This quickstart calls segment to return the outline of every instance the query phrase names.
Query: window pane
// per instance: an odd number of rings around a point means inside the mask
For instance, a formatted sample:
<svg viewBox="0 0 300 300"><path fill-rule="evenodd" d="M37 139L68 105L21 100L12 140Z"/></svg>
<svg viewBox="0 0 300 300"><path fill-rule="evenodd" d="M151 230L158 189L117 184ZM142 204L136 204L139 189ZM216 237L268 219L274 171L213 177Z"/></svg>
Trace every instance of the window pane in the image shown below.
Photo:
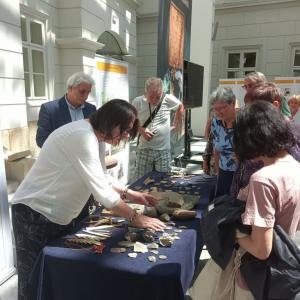
<svg viewBox="0 0 300 300"><path fill-rule="evenodd" d="M244 67L255 67L256 65L256 53L254 52L250 52L248 53L244 53Z"/></svg>
<svg viewBox="0 0 300 300"><path fill-rule="evenodd" d="M23 48L23 62L24 72L28 72L29 71L28 56L28 49L24 47Z"/></svg>
<svg viewBox="0 0 300 300"><path fill-rule="evenodd" d="M233 78L238 78L238 76L239 72L237 71L228 71L227 74L227 78L230 78L228 79Z"/></svg>
<svg viewBox="0 0 300 300"><path fill-rule="evenodd" d="M300 77L300 70L293 70L293 76L296 77Z"/></svg>
<svg viewBox="0 0 300 300"><path fill-rule="evenodd" d="M27 37L26 24L26 19L23 17L21 17L21 31L22 41L27 41Z"/></svg>
<svg viewBox="0 0 300 300"><path fill-rule="evenodd" d="M228 68L239 68L240 66L240 53L229 53L228 58Z"/></svg>
<svg viewBox="0 0 300 300"><path fill-rule="evenodd" d="M42 30L42 25L36 22L32 21L31 20L30 24L31 42L36 44L43 45Z"/></svg>
<svg viewBox="0 0 300 300"><path fill-rule="evenodd" d="M25 82L25 91L26 97L30 97L31 96L30 93L30 77L28 73L26 73L24 74Z"/></svg>
<svg viewBox="0 0 300 300"><path fill-rule="evenodd" d="M32 50L32 56L33 72L36 73L44 73L44 67L43 52L38 50Z"/></svg>
<svg viewBox="0 0 300 300"><path fill-rule="evenodd" d="M296 50L295 52L294 65L295 66L300 66L300 50Z"/></svg>
<svg viewBox="0 0 300 300"><path fill-rule="evenodd" d="M34 86L34 96L36 97L40 97L45 96L45 84L44 75L39 75L35 74L34 76L33 74Z"/></svg>

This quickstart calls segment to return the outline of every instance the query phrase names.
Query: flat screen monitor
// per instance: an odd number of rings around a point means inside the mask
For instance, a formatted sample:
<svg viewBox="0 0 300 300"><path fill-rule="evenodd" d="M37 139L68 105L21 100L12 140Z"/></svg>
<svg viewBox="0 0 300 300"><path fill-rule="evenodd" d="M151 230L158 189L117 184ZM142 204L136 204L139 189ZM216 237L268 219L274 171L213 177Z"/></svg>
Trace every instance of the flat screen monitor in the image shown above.
<svg viewBox="0 0 300 300"><path fill-rule="evenodd" d="M187 108L191 108L200 107L202 106L203 90L203 83L204 67L200 65L188 61L184 61L184 65L183 86L183 103L186 109Z"/></svg>

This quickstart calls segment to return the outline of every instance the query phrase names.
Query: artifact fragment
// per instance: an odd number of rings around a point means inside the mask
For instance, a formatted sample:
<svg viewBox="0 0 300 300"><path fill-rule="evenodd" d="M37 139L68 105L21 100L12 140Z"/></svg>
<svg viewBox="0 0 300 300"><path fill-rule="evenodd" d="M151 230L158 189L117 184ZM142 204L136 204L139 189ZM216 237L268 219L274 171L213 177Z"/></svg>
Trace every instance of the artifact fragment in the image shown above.
<svg viewBox="0 0 300 300"><path fill-rule="evenodd" d="M194 219L195 218L197 214L196 211L186 210L180 209L178 209L173 212L173 216L175 219L182 220Z"/></svg>
<svg viewBox="0 0 300 300"><path fill-rule="evenodd" d="M159 253L158 250L150 250L150 252L157 255Z"/></svg>
<svg viewBox="0 0 300 300"><path fill-rule="evenodd" d="M166 247L171 247L173 243L173 239L172 237L168 235L169 236L164 236L164 235L160 237L159 240L161 246Z"/></svg>
<svg viewBox="0 0 300 300"><path fill-rule="evenodd" d="M148 252L148 249L146 245L142 243L138 242L137 241L134 245L134 252L137 252L144 253Z"/></svg>
<svg viewBox="0 0 300 300"><path fill-rule="evenodd" d="M134 242L126 241L120 241L119 240L118 245L122 247L129 248L134 246Z"/></svg>
<svg viewBox="0 0 300 300"><path fill-rule="evenodd" d="M128 253L128 256L131 258L136 258L137 257L137 253Z"/></svg>
<svg viewBox="0 0 300 300"><path fill-rule="evenodd" d="M103 251L105 247L105 245L101 243L100 245L93 245L92 251L95 253L102 254Z"/></svg>
<svg viewBox="0 0 300 300"><path fill-rule="evenodd" d="M166 213L164 213L160 215L159 218L161 221L166 222L170 221L170 216Z"/></svg>
<svg viewBox="0 0 300 300"><path fill-rule="evenodd" d="M156 262L156 257L154 256L148 256L148 260L151 262Z"/></svg>
<svg viewBox="0 0 300 300"><path fill-rule="evenodd" d="M159 255L159 259L164 260L168 259L167 258L167 256L165 255Z"/></svg>
<svg viewBox="0 0 300 300"><path fill-rule="evenodd" d="M120 247L115 247L113 248L112 249L111 247L110 252L115 253L122 253L126 252L126 248Z"/></svg>
<svg viewBox="0 0 300 300"><path fill-rule="evenodd" d="M158 249L159 247L160 246L156 243L151 243L147 245L148 249Z"/></svg>

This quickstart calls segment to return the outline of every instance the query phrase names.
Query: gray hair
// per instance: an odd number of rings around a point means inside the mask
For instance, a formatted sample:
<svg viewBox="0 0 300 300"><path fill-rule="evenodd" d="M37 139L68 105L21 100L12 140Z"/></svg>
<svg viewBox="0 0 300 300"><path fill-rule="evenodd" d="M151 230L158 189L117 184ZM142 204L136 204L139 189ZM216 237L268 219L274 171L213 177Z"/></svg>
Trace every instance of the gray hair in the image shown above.
<svg viewBox="0 0 300 300"><path fill-rule="evenodd" d="M236 102L236 97L231 88L225 87L218 87L217 89L213 91L210 97L210 105L213 106L216 102L220 101L224 102L228 104L232 104Z"/></svg>
<svg viewBox="0 0 300 300"><path fill-rule="evenodd" d="M151 77L147 79L145 83L145 90L146 92L150 90L154 90L153 89L158 91L162 91L163 85L163 83L161 79L156 77Z"/></svg>
<svg viewBox="0 0 300 300"><path fill-rule="evenodd" d="M254 71L249 73L245 76L244 80L248 80L252 82L253 83L257 83L266 82L267 80L264 74L263 73Z"/></svg>
<svg viewBox="0 0 300 300"><path fill-rule="evenodd" d="M92 87L95 83L94 79L89 75L85 73L82 72L78 72L73 74L68 78L67 83L67 88L70 87L75 87L84 82L92 85Z"/></svg>

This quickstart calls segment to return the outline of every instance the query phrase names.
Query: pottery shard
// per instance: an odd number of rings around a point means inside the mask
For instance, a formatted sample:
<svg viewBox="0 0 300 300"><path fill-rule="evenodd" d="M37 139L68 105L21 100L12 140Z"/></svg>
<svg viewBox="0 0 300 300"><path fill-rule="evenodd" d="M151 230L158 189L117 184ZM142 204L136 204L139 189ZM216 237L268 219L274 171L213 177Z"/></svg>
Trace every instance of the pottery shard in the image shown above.
<svg viewBox="0 0 300 300"><path fill-rule="evenodd" d="M148 252L148 249L146 245L142 243L138 242L137 241L134 245L134 252L139 252L144 253Z"/></svg>
<svg viewBox="0 0 300 300"><path fill-rule="evenodd" d="M173 212L173 216L175 219L182 220L192 219L196 217L196 211L194 211L178 209Z"/></svg>
<svg viewBox="0 0 300 300"><path fill-rule="evenodd" d="M148 256L148 260L151 262L156 262L156 257L154 256Z"/></svg>
<svg viewBox="0 0 300 300"><path fill-rule="evenodd" d="M126 248L120 247L114 247L116 248L112 248L111 247L110 252L115 253L122 253L126 252Z"/></svg>

